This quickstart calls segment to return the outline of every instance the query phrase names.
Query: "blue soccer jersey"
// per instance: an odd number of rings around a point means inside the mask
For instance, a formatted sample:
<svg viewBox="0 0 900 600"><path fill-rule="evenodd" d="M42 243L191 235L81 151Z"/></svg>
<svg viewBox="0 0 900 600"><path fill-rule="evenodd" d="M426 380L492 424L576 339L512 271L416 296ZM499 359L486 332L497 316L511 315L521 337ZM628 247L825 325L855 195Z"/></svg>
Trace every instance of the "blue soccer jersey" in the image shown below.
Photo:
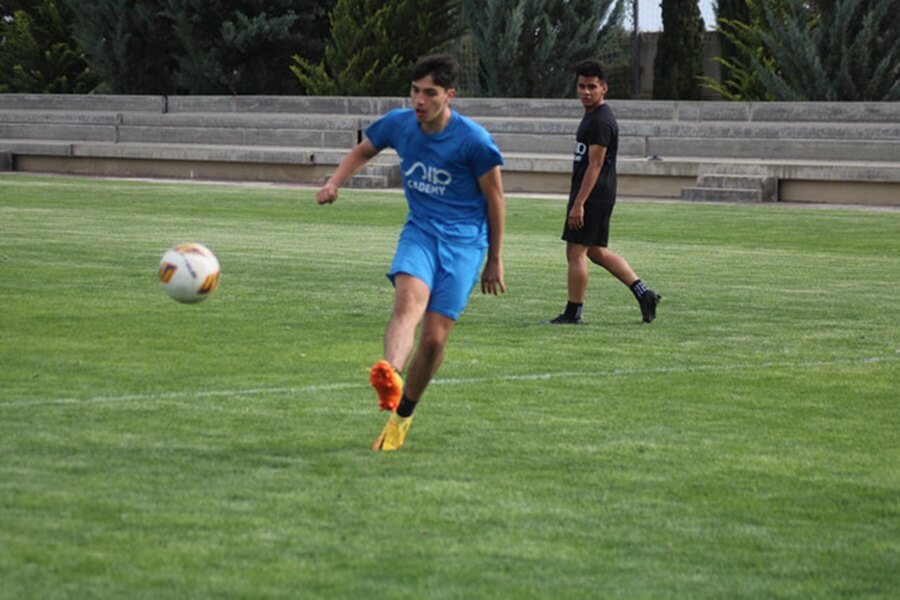
<svg viewBox="0 0 900 600"><path fill-rule="evenodd" d="M455 243L480 247L487 247L487 219L486 200L478 184L478 179L493 168L504 163L500 151L487 131L474 121L454 111L447 127L435 134L422 132L412 109L397 109L389 112L366 129L366 136L375 149L394 148L400 157L400 168L409 209L408 220L430 234Z"/></svg>

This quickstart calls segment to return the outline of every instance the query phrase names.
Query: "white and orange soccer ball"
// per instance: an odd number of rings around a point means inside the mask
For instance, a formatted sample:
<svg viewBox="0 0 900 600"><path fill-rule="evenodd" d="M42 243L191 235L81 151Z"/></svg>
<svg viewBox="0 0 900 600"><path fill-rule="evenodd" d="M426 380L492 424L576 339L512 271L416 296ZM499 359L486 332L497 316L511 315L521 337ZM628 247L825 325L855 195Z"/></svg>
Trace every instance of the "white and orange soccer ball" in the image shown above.
<svg viewBox="0 0 900 600"><path fill-rule="evenodd" d="M220 277L220 265L216 256L204 245L197 243L184 243L167 250L163 256L159 268L159 278L166 293L174 300L185 303L195 303L204 300L217 288Z"/></svg>

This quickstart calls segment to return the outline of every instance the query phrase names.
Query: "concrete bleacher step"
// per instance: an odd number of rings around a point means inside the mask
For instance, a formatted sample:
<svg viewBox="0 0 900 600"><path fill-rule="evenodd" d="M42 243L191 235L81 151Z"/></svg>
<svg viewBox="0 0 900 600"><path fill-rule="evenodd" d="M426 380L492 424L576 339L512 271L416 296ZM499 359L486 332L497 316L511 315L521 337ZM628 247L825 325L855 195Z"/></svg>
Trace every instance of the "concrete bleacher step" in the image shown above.
<svg viewBox="0 0 900 600"><path fill-rule="evenodd" d="M760 190L762 201L775 201L777 193L777 180L773 177L762 175L712 173L708 174L702 174L698 176L698 186L703 187L723 189L747 189Z"/></svg>
<svg viewBox="0 0 900 600"><path fill-rule="evenodd" d="M9 152L13 154L26 154L50 156L72 156L72 142L53 140L11 139L0 139L0 152Z"/></svg>
<svg viewBox="0 0 900 600"><path fill-rule="evenodd" d="M348 181L345 185L345 187L355 189L386 189L390 187L389 176L379 175L357 174Z"/></svg>
<svg viewBox="0 0 900 600"><path fill-rule="evenodd" d="M762 175L717 173L706 173L698 176L696 185L682 189L681 198L687 201L749 202L772 202L777 201L778 186L776 178Z"/></svg>
<svg viewBox="0 0 900 600"><path fill-rule="evenodd" d="M408 98L336 98L280 96L177 96L31 95L0 94L0 153L14 170L202 178L288 180L320 185L359 140L366 126L389 109L409 105ZM649 101L609 100L620 128L619 153L620 194L710 201L761 202L771 201L842 202L852 195L860 203L900 205L900 103L808 103ZM456 98L454 108L484 124L504 154L504 185L508 191L565 193L570 181L574 135L584 111L574 99L518 99ZM398 156L385 150L348 185L373 189L400 186Z"/></svg>
<svg viewBox="0 0 900 600"><path fill-rule="evenodd" d="M100 125L96 124L52 124L30 123L21 124L0 122L0 138L5 140L18 139L67 141L89 141L116 142L117 129L115 124Z"/></svg>
<svg viewBox="0 0 900 600"><path fill-rule="evenodd" d="M399 168L393 156L380 156L376 160L365 167L355 175L346 183L346 187L358 189L386 189L398 185L400 180Z"/></svg>
<svg viewBox="0 0 900 600"><path fill-rule="evenodd" d="M178 126L141 127L121 126L118 130L118 141L125 143L147 143L216 144L222 145L277 146L340 148L351 147L356 143L357 133L355 129L344 131L323 129L319 130L305 129L235 127L200 127Z"/></svg>
<svg viewBox="0 0 900 600"><path fill-rule="evenodd" d="M696 187L688 187L682 189L681 199L686 201L701 202L742 202L751 203L762 202L762 195L760 190L752 189L718 188Z"/></svg>
<svg viewBox="0 0 900 600"><path fill-rule="evenodd" d="M647 137L647 154L663 157L678 156L689 156L715 158L723 157L749 159L813 160L891 162L900 162L900 144L890 140L867 140L823 139L817 140L789 139L709 138L695 137L673 138L663 137Z"/></svg>
<svg viewBox="0 0 900 600"><path fill-rule="evenodd" d="M13 111L17 110L38 111L71 111L80 113L99 111L113 112L120 111L162 112L166 111L167 97L158 95L118 95L86 94L5 94L0 94L0 111Z"/></svg>

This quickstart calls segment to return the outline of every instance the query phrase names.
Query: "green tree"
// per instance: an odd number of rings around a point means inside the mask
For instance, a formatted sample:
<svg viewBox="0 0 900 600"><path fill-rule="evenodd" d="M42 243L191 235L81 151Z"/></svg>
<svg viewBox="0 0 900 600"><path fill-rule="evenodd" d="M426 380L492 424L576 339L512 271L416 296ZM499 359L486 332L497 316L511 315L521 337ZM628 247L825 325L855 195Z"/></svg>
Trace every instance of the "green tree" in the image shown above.
<svg viewBox="0 0 900 600"><path fill-rule="evenodd" d="M896 0L825 0L815 3L802 0L785 0L787 10L781 11L765 5L765 28L759 32L759 37L772 60L767 61L753 55L748 57L767 93L776 100L797 101L900 101L900 3Z"/></svg>
<svg viewBox="0 0 900 600"><path fill-rule="evenodd" d="M165 0L144 0L138 3L131 0L67 0L76 17L75 35L85 51L87 60L103 80L106 92L129 94L167 94L177 92L175 78L177 49L172 32L172 22L166 15Z"/></svg>
<svg viewBox="0 0 900 600"><path fill-rule="evenodd" d="M89 67L73 34L72 22L74 18L65 3L52 0L5 2L0 6L0 93L86 93L92 91L99 82L99 78Z"/></svg>
<svg viewBox="0 0 900 600"><path fill-rule="evenodd" d="M187 93L210 94L298 94L304 91L299 80L290 74L291 56L299 55L311 60L321 59L328 35L328 13L333 8L334 0L303 1L287 0L168 0L168 9L179 51L175 58L177 87Z"/></svg>
<svg viewBox="0 0 900 600"><path fill-rule="evenodd" d="M900 99L900 35L900 2L896 0L769 0L746 0L750 14L749 21L726 20L719 23L719 34L732 42L737 51L733 57L719 59L728 67L728 76L719 84L706 82L725 97L734 100L790 100L875 101Z"/></svg>
<svg viewBox="0 0 900 600"><path fill-rule="evenodd" d="M492 97L566 97L572 94L572 67L582 59L597 58L605 47L624 43L622 24L626 7L625 0L464 0L464 11L479 59L479 94Z"/></svg>
<svg viewBox="0 0 900 600"><path fill-rule="evenodd" d="M450 41L461 33L462 25L459 2L455 0L338 0L331 16L331 41L326 47L323 61L317 62L295 54L291 69L310 95L384 96L406 95L409 85L409 71L418 58L425 55L446 50Z"/></svg>
<svg viewBox="0 0 900 600"><path fill-rule="evenodd" d="M754 99L761 100L771 99L760 80L756 69L750 63L748 57L757 56L761 62L771 68L772 60L760 37L765 16L762 3L755 0L719 0L716 8L717 14L717 26L716 30L721 46L721 54L714 59L720 64L720 76L719 80L703 76L703 85L717 92L722 98L732 100ZM775 10L783 10L783 0L768 0Z"/></svg>
<svg viewBox="0 0 900 600"><path fill-rule="evenodd" d="M725 24L734 22L745 23L751 23L752 19L750 4L745 0L717 0L714 6L714 11L716 16L717 32ZM721 52L720 56L721 76L723 80L730 79L731 71L727 65L739 55L739 47L728 37L720 35L719 37Z"/></svg>
<svg viewBox="0 0 900 600"><path fill-rule="evenodd" d="M327 13L335 0L141 0L67 0L76 16L76 36L83 46L89 62L102 77L108 92L140 94L206 93L211 94L281 94L302 92L289 70L291 58L296 52L315 59L320 58L327 35Z"/></svg>
<svg viewBox="0 0 900 600"><path fill-rule="evenodd" d="M704 25L697 0L661 0L663 30L658 41L656 57L654 61L653 94L654 99L700 99L701 79L703 75Z"/></svg>

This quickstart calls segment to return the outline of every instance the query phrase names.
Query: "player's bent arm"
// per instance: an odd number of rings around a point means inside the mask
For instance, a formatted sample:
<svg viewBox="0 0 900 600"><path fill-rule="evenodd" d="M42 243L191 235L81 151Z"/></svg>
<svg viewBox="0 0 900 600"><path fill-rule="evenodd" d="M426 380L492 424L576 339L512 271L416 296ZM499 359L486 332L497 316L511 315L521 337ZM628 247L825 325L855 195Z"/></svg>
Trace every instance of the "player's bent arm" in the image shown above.
<svg viewBox="0 0 900 600"><path fill-rule="evenodd" d="M482 293L500 294L506 291L503 268L502 251L505 223L505 203L500 166L496 166L480 177L478 181L481 190L487 201L488 239L489 245L487 259L482 275L481 282Z"/></svg>
<svg viewBox="0 0 900 600"><path fill-rule="evenodd" d="M354 147L343 159L334 173L317 193L316 199L319 204L331 203L337 200L338 192L340 187L374 157L378 154L379 150L374 147L368 139L364 139L361 143Z"/></svg>

